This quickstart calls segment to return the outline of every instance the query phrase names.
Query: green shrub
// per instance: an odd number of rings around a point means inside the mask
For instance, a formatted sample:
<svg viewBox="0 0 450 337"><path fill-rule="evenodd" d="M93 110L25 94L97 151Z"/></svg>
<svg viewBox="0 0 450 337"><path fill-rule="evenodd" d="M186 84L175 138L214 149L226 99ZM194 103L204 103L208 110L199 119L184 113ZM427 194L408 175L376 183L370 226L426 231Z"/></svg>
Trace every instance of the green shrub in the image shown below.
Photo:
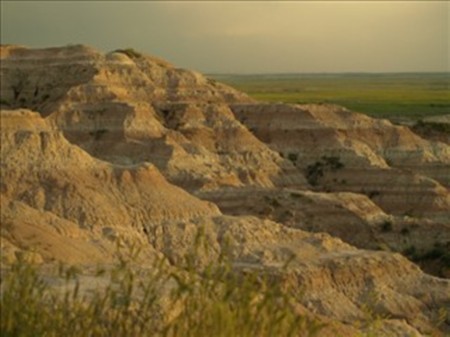
<svg viewBox="0 0 450 337"><path fill-rule="evenodd" d="M322 160L325 166L329 168L333 171L335 171L343 168L344 166L345 165L341 162L339 157L333 156L324 156L323 155Z"/></svg>
<svg viewBox="0 0 450 337"><path fill-rule="evenodd" d="M308 181L312 186L316 186L318 184L319 180L324 174L324 170L323 163L319 161L315 163L308 166L307 165L306 172L306 177Z"/></svg>
<svg viewBox="0 0 450 337"><path fill-rule="evenodd" d="M272 198L270 202L270 204L274 207L279 208L277 207L281 207L281 203L275 198Z"/></svg>
<svg viewBox="0 0 450 337"><path fill-rule="evenodd" d="M344 168L345 165L341 162L339 157L331 156L322 156L321 159L313 164L307 166L306 170L305 175L309 183L313 186L317 186L321 177L322 177L328 172L334 172Z"/></svg>
<svg viewBox="0 0 450 337"><path fill-rule="evenodd" d="M380 195L381 193L379 191L373 190L374 191L370 191L368 194L368 196L371 200L372 199Z"/></svg>
<svg viewBox="0 0 450 337"><path fill-rule="evenodd" d="M298 158L298 154L296 153L289 153L288 155L288 159L293 163L295 164L295 162L296 162Z"/></svg>
<svg viewBox="0 0 450 337"><path fill-rule="evenodd" d="M388 220L384 221L381 225L381 231L384 232L391 232L393 228L393 224L389 221Z"/></svg>
<svg viewBox="0 0 450 337"><path fill-rule="evenodd" d="M406 235L410 234L410 229L407 227L403 227L405 228L402 228L400 232L402 235Z"/></svg>

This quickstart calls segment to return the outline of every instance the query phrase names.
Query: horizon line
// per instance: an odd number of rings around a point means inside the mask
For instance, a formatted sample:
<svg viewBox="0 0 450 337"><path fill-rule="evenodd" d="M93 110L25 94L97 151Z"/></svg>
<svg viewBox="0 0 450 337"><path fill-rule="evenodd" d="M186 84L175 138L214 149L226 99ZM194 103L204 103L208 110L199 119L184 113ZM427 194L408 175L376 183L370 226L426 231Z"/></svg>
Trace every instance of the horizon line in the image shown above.
<svg viewBox="0 0 450 337"><path fill-rule="evenodd" d="M360 75L358 74L367 75L377 75L400 74L450 74L450 70L446 71L349 71L311 72L251 72L247 73L243 72L202 72L206 75L217 75L250 76L269 76L292 75Z"/></svg>

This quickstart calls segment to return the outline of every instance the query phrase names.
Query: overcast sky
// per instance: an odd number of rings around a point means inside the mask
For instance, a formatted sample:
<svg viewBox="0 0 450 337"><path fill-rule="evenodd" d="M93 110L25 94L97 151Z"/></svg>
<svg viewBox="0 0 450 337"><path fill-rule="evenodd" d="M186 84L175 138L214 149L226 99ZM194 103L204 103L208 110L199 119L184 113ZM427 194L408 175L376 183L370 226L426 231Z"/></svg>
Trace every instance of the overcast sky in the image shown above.
<svg viewBox="0 0 450 337"><path fill-rule="evenodd" d="M272 73L295 72L359 72L449 71L450 45L450 1L285 1L234 1L230 2L218 1L161 1L157 2L135 1L9 1L1 0L1 44L20 44L32 47L43 47L82 43L90 45L104 51L130 47L168 60L178 66L208 73Z"/></svg>

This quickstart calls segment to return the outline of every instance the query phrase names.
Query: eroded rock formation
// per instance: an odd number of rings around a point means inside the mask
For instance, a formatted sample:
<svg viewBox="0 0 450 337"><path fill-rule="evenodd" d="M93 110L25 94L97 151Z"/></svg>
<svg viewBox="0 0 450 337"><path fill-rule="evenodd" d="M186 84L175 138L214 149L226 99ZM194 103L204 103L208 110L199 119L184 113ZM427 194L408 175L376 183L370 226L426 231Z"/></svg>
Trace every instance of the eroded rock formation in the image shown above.
<svg viewBox="0 0 450 337"><path fill-rule="evenodd" d="M428 275L403 256L389 251L403 251L414 247L418 253L425 253L437 246L448 247L450 234L449 213L450 209L449 182L450 147L443 143L426 141L405 128L357 114L340 107L317 105L292 106L257 103L245 95L194 72L175 68L164 61L127 50L103 54L89 47L77 46L36 50L15 46L1 46L1 217L2 263L7 265L21 255L40 265L58 261L86 266L114 261L116 244L143 246L143 263L151 263L153 256L163 256L175 268L183 264L183 257L191 251L200 233L207 244L196 256L199 265L212 262L225 250L238 270L254 270L274 274L282 281L305 291L298 304L306 313L334 322L347 334L359 331L354 322L364 320L368 309L381 317L381 330L388 336L415 336L450 332L450 318L446 317L440 327L435 325L438 315L450 304L450 281Z"/></svg>

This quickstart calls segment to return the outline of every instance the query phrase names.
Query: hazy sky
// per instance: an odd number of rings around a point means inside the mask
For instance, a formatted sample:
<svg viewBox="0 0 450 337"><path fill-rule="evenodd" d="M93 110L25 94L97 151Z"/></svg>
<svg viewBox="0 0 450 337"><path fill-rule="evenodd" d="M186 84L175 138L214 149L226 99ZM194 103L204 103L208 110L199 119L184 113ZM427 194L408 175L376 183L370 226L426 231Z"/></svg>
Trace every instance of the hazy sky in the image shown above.
<svg viewBox="0 0 450 337"><path fill-rule="evenodd" d="M44 47L83 43L105 51L129 47L164 58L178 66L206 72L235 73L325 72L369 71L374 72L409 71L450 71L449 61L450 55L450 2L442 1L264 1L216 1L162 1L156 2L132 1L9 1L1 0L1 43L6 44L21 44L33 47Z"/></svg>

